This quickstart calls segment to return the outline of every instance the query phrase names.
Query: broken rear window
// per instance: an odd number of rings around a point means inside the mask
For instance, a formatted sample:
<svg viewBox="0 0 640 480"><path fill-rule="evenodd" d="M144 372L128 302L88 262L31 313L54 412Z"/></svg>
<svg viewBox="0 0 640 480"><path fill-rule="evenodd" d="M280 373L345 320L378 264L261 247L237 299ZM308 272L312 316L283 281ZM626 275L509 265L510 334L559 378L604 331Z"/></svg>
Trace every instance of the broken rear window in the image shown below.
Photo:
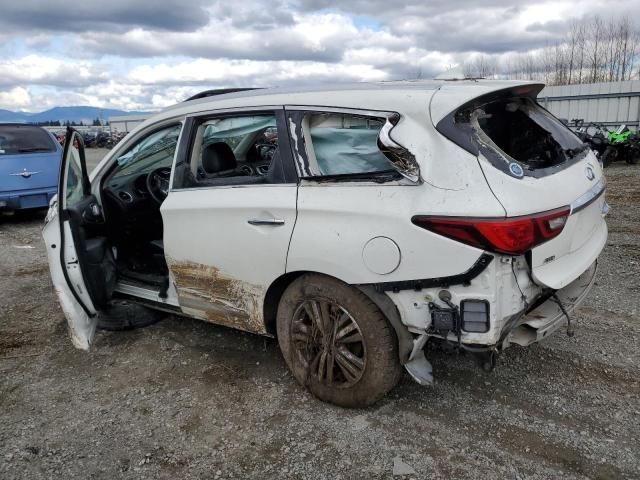
<svg viewBox="0 0 640 480"><path fill-rule="evenodd" d="M553 167L571 159L580 149L582 142L559 121L545 110L528 98L515 98L492 102L476 109L471 114L471 124L480 140L493 147L497 153L517 161L531 170Z"/></svg>
<svg viewBox="0 0 640 480"><path fill-rule="evenodd" d="M498 92L484 97L480 97L465 105L443 119L437 126L438 130L448 138L474 155L482 154L496 167L516 177L527 175L538 177L546 175L571 164L576 160L583 157L588 148L576 135L546 110L529 97L512 96L503 92Z"/></svg>

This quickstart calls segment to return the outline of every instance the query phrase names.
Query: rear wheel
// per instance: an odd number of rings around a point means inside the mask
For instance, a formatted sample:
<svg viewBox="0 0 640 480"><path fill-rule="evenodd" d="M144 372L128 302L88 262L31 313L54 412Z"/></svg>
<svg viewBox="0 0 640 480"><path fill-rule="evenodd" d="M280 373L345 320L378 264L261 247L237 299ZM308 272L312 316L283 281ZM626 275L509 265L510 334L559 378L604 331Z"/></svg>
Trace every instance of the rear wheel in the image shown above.
<svg viewBox="0 0 640 480"><path fill-rule="evenodd" d="M296 379L321 400L345 407L362 407L376 402L395 386L401 376L402 369L398 359L396 335L388 321L379 309L359 290L335 279L320 274L305 274L293 282L284 293L279 304L277 318L278 340L285 360Z"/></svg>

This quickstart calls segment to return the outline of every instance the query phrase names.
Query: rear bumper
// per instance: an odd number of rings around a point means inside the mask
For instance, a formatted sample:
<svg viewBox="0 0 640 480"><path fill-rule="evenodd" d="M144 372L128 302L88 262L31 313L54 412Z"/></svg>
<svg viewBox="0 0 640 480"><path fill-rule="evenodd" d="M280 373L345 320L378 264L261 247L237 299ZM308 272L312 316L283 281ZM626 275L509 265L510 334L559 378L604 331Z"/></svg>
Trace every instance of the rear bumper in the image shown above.
<svg viewBox="0 0 640 480"><path fill-rule="evenodd" d="M526 258L496 257L485 270L468 284L446 285L430 289L393 291L385 292L396 305L402 322L411 333L448 340L477 351L503 349L514 343L524 346L544 339L567 322L566 316L551 294L555 294L569 314L587 297L595 281L597 264L594 260L572 281L558 290L543 287L532 281ZM446 330L437 330L433 327L432 314L434 307L439 311L451 308L439 299L441 290L446 290L451 297L451 303L459 310L464 300L482 301L489 305L489 319L488 330L484 332L469 332L462 326L459 337L453 326Z"/></svg>
<svg viewBox="0 0 640 480"><path fill-rule="evenodd" d="M51 199L57 192L57 186L53 186L44 188L28 190L24 190L5 192L0 192L0 210L19 210L28 209L47 208Z"/></svg>
<svg viewBox="0 0 640 480"><path fill-rule="evenodd" d="M526 346L542 340L568 322L566 316L554 298L549 298L545 302L528 312L521 313L514 317L515 321L506 323L501 336L502 341L500 347L505 348L512 344ZM556 292L556 296L569 316L581 304L590 292L595 282L598 262L594 262L590 267L571 283Z"/></svg>

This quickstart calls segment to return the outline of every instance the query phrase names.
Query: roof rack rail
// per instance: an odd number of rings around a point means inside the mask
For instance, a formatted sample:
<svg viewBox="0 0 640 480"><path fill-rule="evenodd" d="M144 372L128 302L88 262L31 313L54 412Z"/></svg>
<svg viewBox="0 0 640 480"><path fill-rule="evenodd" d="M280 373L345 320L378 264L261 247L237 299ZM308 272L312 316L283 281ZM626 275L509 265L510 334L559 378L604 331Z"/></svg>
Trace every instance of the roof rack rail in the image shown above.
<svg viewBox="0 0 640 480"><path fill-rule="evenodd" d="M238 92L252 90L256 90L261 88L255 87L250 87L246 88L226 88L206 90L202 92L196 94L184 100L185 102L202 98L219 95Z"/></svg>

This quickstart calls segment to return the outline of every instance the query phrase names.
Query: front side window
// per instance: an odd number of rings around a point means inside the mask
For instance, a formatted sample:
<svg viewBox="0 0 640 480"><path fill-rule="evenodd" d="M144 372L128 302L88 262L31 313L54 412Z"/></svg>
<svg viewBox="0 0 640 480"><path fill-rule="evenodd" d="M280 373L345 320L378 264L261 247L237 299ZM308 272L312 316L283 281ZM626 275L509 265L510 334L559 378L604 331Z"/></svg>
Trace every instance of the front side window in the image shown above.
<svg viewBox="0 0 640 480"><path fill-rule="evenodd" d="M137 142L116 159L117 169L111 177L112 180L131 175L147 173L159 168L164 167L170 168L172 164L177 145L179 135L182 127L181 124L176 124L154 132L143 138Z"/></svg>
<svg viewBox="0 0 640 480"><path fill-rule="evenodd" d="M179 167L184 171L178 172L174 179L174 188L193 188L217 186L268 183L283 183L282 171L279 167L280 147L276 115L269 113L259 114L236 115L205 119L196 126L193 144L187 162Z"/></svg>
<svg viewBox="0 0 640 480"><path fill-rule="evenodd" d="M67 157L66 158L65 195L65 207L74 205L84 198L84 194L82 181L83 177L81 162L80 148L79 140L75 137L80 137L76 133L72 138L73 140L68 147Z"/></svg>

